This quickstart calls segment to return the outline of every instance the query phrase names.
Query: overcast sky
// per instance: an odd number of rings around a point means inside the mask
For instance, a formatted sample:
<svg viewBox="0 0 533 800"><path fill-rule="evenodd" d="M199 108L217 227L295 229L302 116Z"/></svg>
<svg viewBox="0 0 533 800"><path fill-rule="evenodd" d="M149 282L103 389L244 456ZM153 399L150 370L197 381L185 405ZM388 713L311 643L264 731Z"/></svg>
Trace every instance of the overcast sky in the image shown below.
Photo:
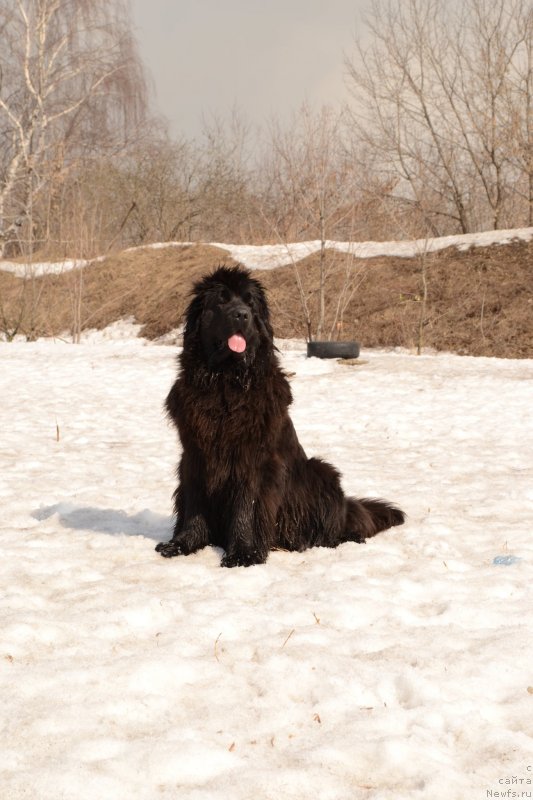
<svg viewBox="0 0 533 800"><path fill-rule="evenodd" d="M260 125L273 116L285 119L306 100L315 107L325 103L335 104L346 98L344 55L354 51L354 36L361 30L361 11L369 5L369 0L131 0L135 28L141 55L154 83L157 109L170 121L172 134L193 137L200 131L202 114L227 113L234 105L251 125Z"/></svg>

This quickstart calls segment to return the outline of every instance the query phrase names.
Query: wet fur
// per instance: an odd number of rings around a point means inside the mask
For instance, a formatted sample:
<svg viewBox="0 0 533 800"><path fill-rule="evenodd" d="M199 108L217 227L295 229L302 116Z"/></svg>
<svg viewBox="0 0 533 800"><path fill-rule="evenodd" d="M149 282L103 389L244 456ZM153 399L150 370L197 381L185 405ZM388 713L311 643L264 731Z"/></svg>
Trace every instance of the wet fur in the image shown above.
<svg viewBox="0 0 533 800"><path fill-rule="evenodd" d="M179 483L175 493L175 527L171 542L158 544L156 549L165 557L186 555L210 544L224 548L223 567L244 566L263 563L273 548L301 551L312 546L335 547L345 541L363 542L379 532L404 522L404 512L384 501L344 497L338 471L328 463L316 458L308 459L299 442L288 412L292 399L290 386L278 363L264 290L246 269L222 267L196 284L187 313L179 375L165 402L168 413L178 430L183 450L178 469ZM228 348L228 338L237 331L245 337L248 346L241 355Z"/></svg>

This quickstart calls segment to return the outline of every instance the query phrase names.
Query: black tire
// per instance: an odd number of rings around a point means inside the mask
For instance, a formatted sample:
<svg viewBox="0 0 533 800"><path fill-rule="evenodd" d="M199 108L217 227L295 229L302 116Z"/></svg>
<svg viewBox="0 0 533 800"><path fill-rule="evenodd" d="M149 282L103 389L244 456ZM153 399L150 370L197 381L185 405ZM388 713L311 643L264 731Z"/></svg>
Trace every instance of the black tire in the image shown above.
<svg viewBox="0 0 533 800"><path fill-rule="evenodd" d="M313 341L307 343L307 357L330 358L338 358L347 359L358 358L360 351L360 344L356 342L322 341Z"/></svg>

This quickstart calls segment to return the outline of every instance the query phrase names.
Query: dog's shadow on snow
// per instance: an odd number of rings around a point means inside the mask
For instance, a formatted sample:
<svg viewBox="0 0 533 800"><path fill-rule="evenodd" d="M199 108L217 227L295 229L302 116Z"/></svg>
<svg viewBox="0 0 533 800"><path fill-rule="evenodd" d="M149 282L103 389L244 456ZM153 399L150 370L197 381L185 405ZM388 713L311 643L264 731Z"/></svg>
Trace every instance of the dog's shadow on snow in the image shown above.
<svg viewBox="0 0 533 800"><path fill-rule="evenodd" d="M136 514L130 515L120 510L79 506L68 503L58 503L53 505L39 508L32 512L32 517L40 522L56 517L63 527L75 530L91 531L113 535L142 536L158 541L169 539L172 531L172 518L157 514L146 509Z"/></svg>

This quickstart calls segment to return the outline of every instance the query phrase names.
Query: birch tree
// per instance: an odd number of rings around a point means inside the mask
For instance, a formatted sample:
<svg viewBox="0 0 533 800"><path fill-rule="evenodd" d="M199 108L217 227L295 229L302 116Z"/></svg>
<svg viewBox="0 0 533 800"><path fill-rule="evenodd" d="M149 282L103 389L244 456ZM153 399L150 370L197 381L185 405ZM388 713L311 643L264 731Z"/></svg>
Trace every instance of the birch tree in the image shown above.
<svg viewBox="0 0 533 800"><path fill-rule="evenodd" d="M2 43L0 54L0 245L2 253L14 239L17 229L28 228L29 239L33 241L36 226L35 203L81 159L120 147L127 141L146 108L146 93L142 68L131 32L127 4L121 0L3 0L0 4L0 32Z"/></svg>

